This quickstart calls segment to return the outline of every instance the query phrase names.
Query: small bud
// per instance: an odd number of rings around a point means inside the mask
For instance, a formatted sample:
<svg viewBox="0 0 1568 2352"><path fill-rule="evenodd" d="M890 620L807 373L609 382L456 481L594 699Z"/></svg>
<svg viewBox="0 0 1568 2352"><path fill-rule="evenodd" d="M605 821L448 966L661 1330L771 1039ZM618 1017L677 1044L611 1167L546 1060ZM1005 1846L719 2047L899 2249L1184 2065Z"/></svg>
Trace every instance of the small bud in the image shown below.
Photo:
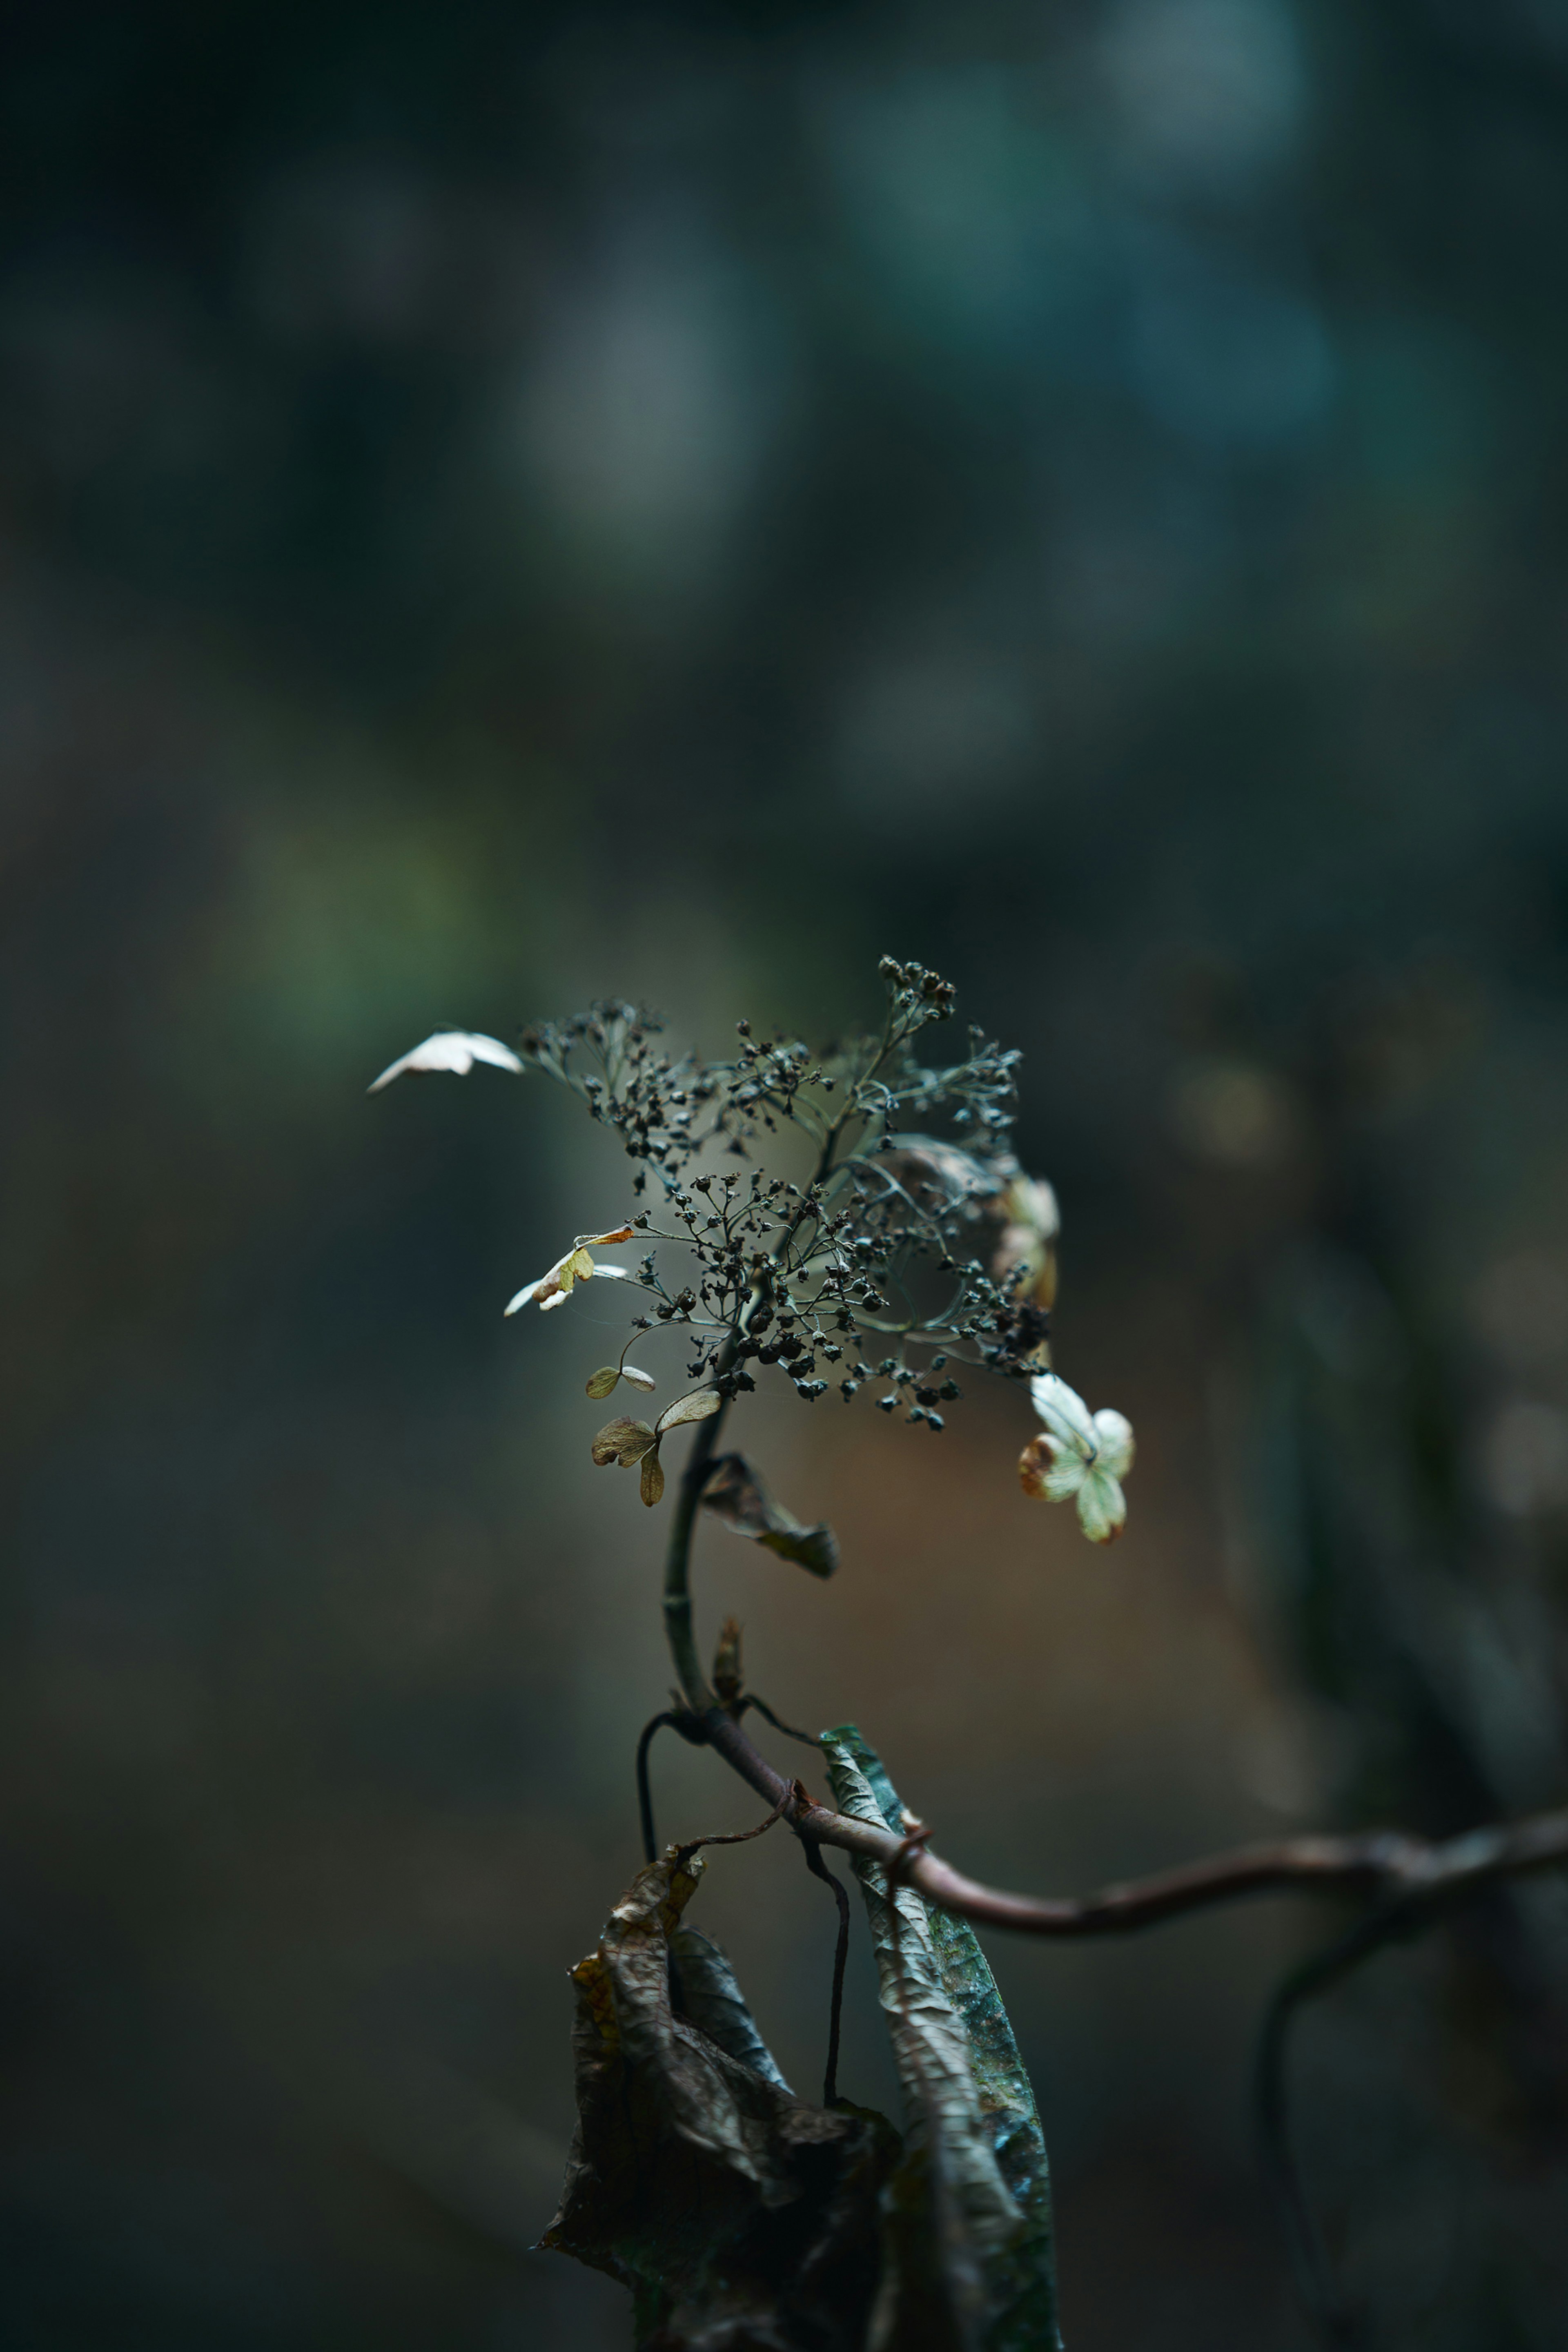
<svg viewBox="0 0 1568 2352"><path fill-rule="evenodd" d="M741 1696L744 1685L741 1658L742 1625L737 1618L728 1615L723 1622L715 1657L712 1678L715 1692L723 1706L733 1707Z"/></svg>

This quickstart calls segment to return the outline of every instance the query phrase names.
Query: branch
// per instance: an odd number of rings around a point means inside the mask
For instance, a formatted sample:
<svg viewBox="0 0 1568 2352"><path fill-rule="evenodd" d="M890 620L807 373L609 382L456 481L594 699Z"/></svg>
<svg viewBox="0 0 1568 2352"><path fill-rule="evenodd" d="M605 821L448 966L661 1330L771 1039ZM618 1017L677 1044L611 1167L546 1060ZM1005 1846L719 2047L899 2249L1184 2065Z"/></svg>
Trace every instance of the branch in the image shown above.
<svg viewBox="0 0 1568 2352"><path fill-rule="evenodd" d="M1279 2210L1299 2297L1325 2345L1352 2347L1360 2340L1354 2316L1343 2300L1305 2192L1290 2140L1286 2054L1290 2032L1299 2009L1308 2000L1331 1987L1386 1942L1412 1934L1429 1916L1429 1905L1407 1899L1382 1905L1289 1973L1272 1999L1262 2029L1255 2067L1254 2101L1264 2170Z"/></svg>
<svg viewBox="0 0 1568 2352"><path fill-rule="evenodd" d="M1302 1838L1248 1847L1075 1898L1033 1898L974 1882L926 1850L910 1853L906 1842L893 1832L789 1796L790 1785L757 1749L742 1727L716 1708L701 1719L705 1740L803 1836L892 1867L929 1902L978 1922L1044 1937L1071 1937L1132 1932L1213 1905L1263 1892L1356 1890L1386 1897L1449 1900L1499 1878L1568 1863L1568 1810L1482 1829L1437 1843L1393 1831Z"/></svg>

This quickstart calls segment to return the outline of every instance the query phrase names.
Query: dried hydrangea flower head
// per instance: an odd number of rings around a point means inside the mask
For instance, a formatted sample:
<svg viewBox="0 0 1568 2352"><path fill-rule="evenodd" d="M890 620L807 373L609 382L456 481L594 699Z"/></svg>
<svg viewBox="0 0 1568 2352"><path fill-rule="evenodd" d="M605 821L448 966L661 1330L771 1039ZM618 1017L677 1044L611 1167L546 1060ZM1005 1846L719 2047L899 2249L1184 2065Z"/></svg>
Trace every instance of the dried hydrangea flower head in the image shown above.
<svg viewBox="0 0 1568 2352"><path fill-rule="evenodd" d="M926 1058L925 1033L950 1020L955 990L923 966L883 960L887 1004L881 1030L814 1053L800 1040L758 1035L742 1020L733 1060L716 1062L664 1050L659 1019L632 1004L607 1000L575 1019L525 1030L517 1053L465 1033L442 1033L382 1075L378 1087L404 1070L468 1067L475 1058L534 1068L573 1092L635 1163L630 1190L646 1202L620 1226L580 1235L547 1273L517 1292L504 1311L558 1308L589 1278L621 1280L641 1296L619 1360L591 1374L588 1395L607 1398L622 1380L651 1391L654 1377L626 1362L629 1349L665 1330L682 1335L689 1388L655 1423L612 1421L593 1442L594 1461L641 1465L643 1500L656 1503L664 1486L657 1449L664 1430L718 1412L775 1372L811 1402L834 1387L846 1403L872 1385L880 1409L937 1432L960 1392L956 1369L986 1370L1016 1381L1049 1381L1049 1318L1056 1284L1057 1202L1051 1185L1024 1172L1010 1150L1018 1056L970 1029L963 1050L944 1061ZM1064 1406L1041 1441L1038 1493L1077 1496L1084 1531L1103 1542L1125 1520L1118 1478L1131 1462L1131 1434L1118 1416L1086 1415L1081 1429ZM640 1240L650 1245L634 1268L596 1262L594 1248ZM760 1157L793 1146L793 1173L769 1172Z"/></svg>

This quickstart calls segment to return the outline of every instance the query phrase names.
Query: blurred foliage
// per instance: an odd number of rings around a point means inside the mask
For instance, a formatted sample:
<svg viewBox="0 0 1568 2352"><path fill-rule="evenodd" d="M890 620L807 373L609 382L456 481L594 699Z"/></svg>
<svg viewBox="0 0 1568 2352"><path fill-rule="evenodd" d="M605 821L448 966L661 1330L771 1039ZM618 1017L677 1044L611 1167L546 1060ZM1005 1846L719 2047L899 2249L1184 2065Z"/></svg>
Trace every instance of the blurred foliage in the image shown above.
<svg viewBox="0 0 1568 2352"><path fill-rule="evenodd" d="M843 1540L839 1578L773 1580L728 1538L702 1569L789 1720L856 1717L956 1858L1040 1889L1116 1874L1280 1822L1387 1817L1437 1829L1563 1796L1563 1594L1568 1576L1568 798L1565 793L1568 26L1555 0L1135 0L613 8L60 2L7 23L0 82L0 665L7 1348L0 1954L7 2042L5 2336L27 2346L619 2343L622 2299L520 2253L549 2213L571 2110L562 1974L635 1862L628 1737L665 1687L653 1609L606 1499L556 1464L577 1442L542 1356L496 1312L592 1183L613 1222L619 1164L556 1108L488 1076L359 1091L438 1020L503 1034L609 990L657 1000L715 1050L739 1013L825 1035L871 1014L861 974L885 950L954 973L964 1015L1026 1046L1020 1155L1061 1192L1062 1346L1140 1428L1139 1524L1103 1562L1010 1492L1011 1422L873 1460L835 1423L758 1444L769 1475ZM1561 1895L1542 1885L1342 1990L1304 2029L1308 2171L1349 2278L1392 2344L1557 2343L1564 2322ZM1299 2343L1239 2126L1245 2043L1268 1980L1313 1924L1271 1912L1093 1957L990 1953L1041 2101L1056 2178L1069 2344ZM760 2022L794 2080L816 2077L831 1924L820 1891L733 1857L712 1895ZM688 1756L665 1763L660 1815L706 1827L721 1793Z"/></svg>

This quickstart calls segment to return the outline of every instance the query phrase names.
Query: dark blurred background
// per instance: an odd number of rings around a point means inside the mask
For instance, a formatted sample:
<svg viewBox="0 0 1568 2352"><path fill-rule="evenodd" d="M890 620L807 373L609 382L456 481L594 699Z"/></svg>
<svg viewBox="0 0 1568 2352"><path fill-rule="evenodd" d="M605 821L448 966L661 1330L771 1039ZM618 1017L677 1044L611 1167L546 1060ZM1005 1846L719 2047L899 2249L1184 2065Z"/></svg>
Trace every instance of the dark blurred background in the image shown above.
<svg viewBox="0 0 1568 2352"><path fill-rule="evenodd" d="M500 1033L607 992L651 998L716 1053L739 1013L824 1033L874 1017L883 950L950 971L965 1014L1027 1049L1022 1150L1064 1201L1058 1366L1140 1429L1129 1534L1106 1556L1016 1491L1017 1396L967 1401L939 1443L861 1408L758 1404L751 1442L798 1512L835 1521L845 1563L829 1587L710 1530L701 1604L744 1615L754 1683L793 1720L858 1718L954 1860L1030 1890L1066 1892L1245 1837L1376 1820L1436 1832L1562 1801L1568 1522L1568 12L1559 0L1088 0L638 8L64 0L8 15L0 91L0 677L9 1521L0 1692L1 2330L26 2350L595 2352L630 2340L620 2291L528 2246L549 2217L571 2116L566 1975L637 1864L631 1743L664 1695L653 1524L584 1453L609 1307L503 1324L500 1303L580 1229L626 1212L625 1163L537 1078L365 1082L439 1021ZM1382 2346L1553 2347L1568 2337L1568 1907L1545 1882L1377 1960L1306 2019L1294 2072L1305 2174L1341 2273ZM1281 1900L1099 1949L989 1942L1039 2091L1058 2180L1064 2316L1073 2352L1301 2352L1305 2337L1248 2137L1248 2055L1270 1982L1345 1915ZM793 1855L768 1840L716 1859L695 1915L728 1944L791 2081L820 2076L832 1914ZM753 1817L739 1785L685 1750L658 1758L661 1822L694 1834ZM891 2101L862 1938L854 1956L846 2088Z"/></svg>

